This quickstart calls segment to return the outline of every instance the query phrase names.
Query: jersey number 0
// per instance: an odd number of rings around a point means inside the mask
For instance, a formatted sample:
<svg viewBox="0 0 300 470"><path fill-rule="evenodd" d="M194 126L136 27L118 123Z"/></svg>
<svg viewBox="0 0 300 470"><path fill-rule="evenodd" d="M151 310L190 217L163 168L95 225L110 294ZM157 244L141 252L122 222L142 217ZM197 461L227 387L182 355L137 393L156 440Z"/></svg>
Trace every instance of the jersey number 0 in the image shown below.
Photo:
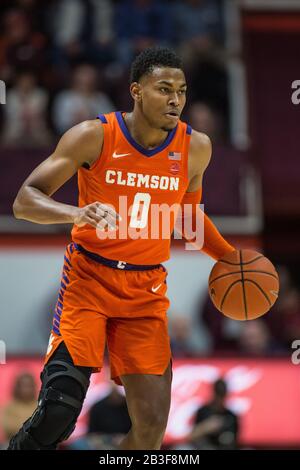
<svg viewBox="0 0 300 470"><path fill-rule="evenodd" d="M145 227L147 224L149 208L150 208L151 195L147 193L136 193L134 198L129 226L133 228L137 228L141 229Z"/></svg>

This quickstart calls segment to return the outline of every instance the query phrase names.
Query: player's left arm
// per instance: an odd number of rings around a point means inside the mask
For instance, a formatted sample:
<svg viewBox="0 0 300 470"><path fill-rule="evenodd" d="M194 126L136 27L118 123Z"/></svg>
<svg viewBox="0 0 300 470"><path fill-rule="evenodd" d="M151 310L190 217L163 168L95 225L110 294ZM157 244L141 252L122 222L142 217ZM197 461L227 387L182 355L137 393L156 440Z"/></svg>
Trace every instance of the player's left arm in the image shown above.
<svg viewBox="0 0 300 470"><path fill-rule="evenodd" d="M186 219L185 214L185 208L189 204L192 208L191 215L193 219L191 225L194 229L196 226L196 219L199 218L204 221L204 225L203 244L201 250L213 258L217 260L221 259L227 253L236 250L222 236L207 215L203 213L199 206L202 195L202 182L204 173L210 161L212 153L212 147L211 142L208 136L202 133L193 130L191 137L189 153L188 169L189 185L181 203L183 215L183 220Z"/></svg>

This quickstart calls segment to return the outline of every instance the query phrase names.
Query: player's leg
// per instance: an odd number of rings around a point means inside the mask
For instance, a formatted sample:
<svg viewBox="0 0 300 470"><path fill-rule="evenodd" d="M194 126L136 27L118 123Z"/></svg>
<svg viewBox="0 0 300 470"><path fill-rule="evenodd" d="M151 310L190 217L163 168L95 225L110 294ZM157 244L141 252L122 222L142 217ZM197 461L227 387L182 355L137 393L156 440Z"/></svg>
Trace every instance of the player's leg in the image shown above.
<svg viewBox="0 0 300 470"><path fill-rule="evenodd" d="M132 424L131 429L122 442L120 448L123 449L134 449L149 450L160 449L167 424L170 406L172 372L170 363L163 375L143 374L134 374L121 376L121 380L125 388L128 409Z"/></svg>
<svg viewBox="0 0 300 470"><path fill-rule="evenodd" d="M32 450L55 449L59 443L68 438L74 430L77 419L80 413L85 396L88 388L90 376L92 372L92 368L88 367L80 367L74 366L73 361L64 343L61 343L43 370L41 376L42 386L38 401L38 406L31 418L26 421L18 433L11 439L8 450Z"/></svg>
<svg viewBox="0 0 300 470"><path fill-rule="evenodd" d="M167 310L170 303L166 297L166 271L160 267L154 270L144 271L129 271L120 273L126 276L126 295L123 294L117 317L111 316L107 322L107 341L110 358L111 376L118 383L124 385L128 409L131 418L132 428L120 446L124 449L159 449L162 441L167 423L170 405L171 381L172 377L170 340L168 332Z"/></svg>

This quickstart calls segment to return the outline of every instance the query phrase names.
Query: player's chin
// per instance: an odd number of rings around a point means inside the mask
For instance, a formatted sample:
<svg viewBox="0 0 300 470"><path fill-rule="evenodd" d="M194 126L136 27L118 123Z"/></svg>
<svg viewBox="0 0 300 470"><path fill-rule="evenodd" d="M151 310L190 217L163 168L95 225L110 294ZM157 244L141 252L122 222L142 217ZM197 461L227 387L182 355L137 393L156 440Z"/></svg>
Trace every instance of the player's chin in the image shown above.
<svg viewBox="0 0 300 470"><path fill-rule="evenodd" d="M165 122L161 127L161 129L167 132L171 131L175 128L177 124L176 122L172 123L168 122L167 125Z"/></svg>
<svg viewBox="0 0 300 470"><path fill-rule="evenodd" d="M169 132L173 130L175 126L162 126L161 129L162 130L166 132Z"/></svg>
<svg viewBox="0 0 300 470"><path fill-rule="evenodd" d="M162 126L160 127L165 131L170 131L174 129L177 125L178 124L179 116L167 116L166 114L166 117Z"/></svg>

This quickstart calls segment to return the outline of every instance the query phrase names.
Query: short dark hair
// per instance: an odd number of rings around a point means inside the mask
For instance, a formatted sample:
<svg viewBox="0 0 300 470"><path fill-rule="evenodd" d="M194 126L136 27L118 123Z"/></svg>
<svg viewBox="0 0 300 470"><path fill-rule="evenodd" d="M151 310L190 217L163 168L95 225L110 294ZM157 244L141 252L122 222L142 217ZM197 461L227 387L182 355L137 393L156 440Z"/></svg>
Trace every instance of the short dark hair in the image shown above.
<svg viewBox="0 0 300 470"><path fill-rule="evenodd" d="M139 54L134 60L131 67L130 78L130 83L138 82L143 75L151 73L155 67L166 67L177 68L182 69L182 64L181 60L177 54L172 49L165 47L152 47L146 49Z"/></svg>

